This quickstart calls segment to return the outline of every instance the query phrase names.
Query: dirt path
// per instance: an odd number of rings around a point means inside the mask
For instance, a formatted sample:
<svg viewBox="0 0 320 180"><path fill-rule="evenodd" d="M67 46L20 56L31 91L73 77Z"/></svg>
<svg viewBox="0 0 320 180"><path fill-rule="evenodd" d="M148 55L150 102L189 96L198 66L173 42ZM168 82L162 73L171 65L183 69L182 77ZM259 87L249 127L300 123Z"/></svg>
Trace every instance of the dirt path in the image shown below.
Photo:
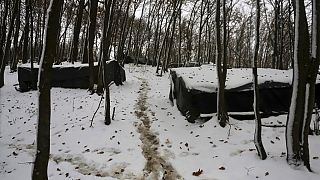
<svg viewBox="0 0 320 180"><path fill-rule="evenodd" d="M163 178L161 179L169 180L182 179L181 177L167 160L164 156L163 158L158 151L159 147L159 139L156 134L156 133L151 131L150 126L151 128L151 122L148 113L147 100L148 96L147 96L149 89L148 83L145 79L139 78L142 82L139 91L139 96L136 105L135 115L141 120L141 122L138 127L138 131L140 134L140 139L142 142L142 150L143 154L147 161L147 162L144 168L144 179L158 179Z"/></svg>

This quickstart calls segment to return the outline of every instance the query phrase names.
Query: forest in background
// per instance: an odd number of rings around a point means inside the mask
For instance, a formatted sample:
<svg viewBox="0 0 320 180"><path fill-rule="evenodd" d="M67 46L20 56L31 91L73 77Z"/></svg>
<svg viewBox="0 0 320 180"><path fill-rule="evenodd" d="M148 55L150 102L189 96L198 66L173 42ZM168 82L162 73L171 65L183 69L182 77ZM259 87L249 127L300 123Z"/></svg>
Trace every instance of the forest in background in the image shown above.
<svg viewBox="0 0 320 180"><path fill-rule="evenodd" d="M119 61L129 58L134 60L143 59L153 65L164 64L164 71L171 64L182 66L189 63L203 64L211 62L215 63L216 52L214 50L216 45L215 34L215 1L207 0L176 0L172 1L152 0L123 0L115 1L110 51L114 52L114 57ZM39 62L43 39L46 15L46 10L49 4L49 0L28 0L8 1L2 0L0 5L2 21L1 45L6 46L6 32L11 32L11 42L7 45L9 49L5 58L7 62L11 64L11 70L15 71L19 59L23 63L30 61ZM60 15L61 19L57 51L56 64L67 60L71 62L80 61L84 63L88 63L88 49L90 29L90 19L96 19L94 36L93 55L93 61L98 61L103 28L103 3L99 2L92 6L86 0L73 0L65 2ZM261 45L259 49L258 66L267 68L286 69L290 68L293 57L294 27L293 6L291 1L270 0L262 0L261 5ZM224 2L225 10L221 15L221 22L226 24L225 43L228 67L251 67L251 60L253 56L254 38L254 1L229 0ZM90 11L96 11L96 16L90 17ZM310 10L311 3L306 5ZM307 17L311 18L310 12Z"/></svg>

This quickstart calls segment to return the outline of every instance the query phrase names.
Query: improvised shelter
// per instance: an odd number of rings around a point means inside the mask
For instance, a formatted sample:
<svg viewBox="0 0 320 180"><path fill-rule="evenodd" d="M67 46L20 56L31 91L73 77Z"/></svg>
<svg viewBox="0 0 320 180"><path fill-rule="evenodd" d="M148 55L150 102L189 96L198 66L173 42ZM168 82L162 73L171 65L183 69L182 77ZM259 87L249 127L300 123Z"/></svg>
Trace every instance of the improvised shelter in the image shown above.
<svg viewBox="0 0 320 180"><path fill-rule="evenodd" d="M216 113L217 107L217 75L216 68L212 65L203 65L199 67L174 68L170 70L171 80L171 87L169 97L172 102L175 99L176 104L181 113L189 120L193 120L197 118L202 114L207 114ZM287 113L291 102L292 86L291 88L292 78L292 70L284 70L266 69L258 68L260 100L260 109L262 117ZM253 115L253 104L254 100L252 78L252 68L237 68L235 69L228 69L226 80L225 94L227 111L236 118L247 118ZM316 103L320 105L320 79L318 76L316 87Z"/></svg>
<svg viewBox="0 0 320 180"><path fill-rule="evenodd" d="M77 64L73 65L69 64L67 65L53 65L51 76L51 81L52 87L73 88L78 88L85 89L89 87L89 68L88 64ZM23 64L18 67L18 71L19 91L24 92L31 90L31 86L32 78L36 84L38 82L38 76L39 66L35 64L33 71L31 71L30 64ZM117 86L122 84L126 79L125 76L125 71L116 60L111 60L106 62L106 66L107 64L106 70L108 82L114 81ZM95 63L93 68L94 70L94 80L96 84L99 70L98 64L99 63Z"/></svg>

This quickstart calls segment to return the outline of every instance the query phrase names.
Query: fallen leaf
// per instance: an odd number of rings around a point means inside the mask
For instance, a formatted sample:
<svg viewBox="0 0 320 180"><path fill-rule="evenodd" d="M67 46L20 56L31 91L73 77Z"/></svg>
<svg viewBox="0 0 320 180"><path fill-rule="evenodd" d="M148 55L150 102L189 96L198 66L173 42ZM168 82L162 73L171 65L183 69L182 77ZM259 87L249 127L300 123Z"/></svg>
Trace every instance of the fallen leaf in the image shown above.
<svg viewBox="0 0 320 180"><path fill-rule="evenodd" d="M203 172L202 168L201 170L200 168L199 170L192 173L193 176L200 176Z"/></svg>

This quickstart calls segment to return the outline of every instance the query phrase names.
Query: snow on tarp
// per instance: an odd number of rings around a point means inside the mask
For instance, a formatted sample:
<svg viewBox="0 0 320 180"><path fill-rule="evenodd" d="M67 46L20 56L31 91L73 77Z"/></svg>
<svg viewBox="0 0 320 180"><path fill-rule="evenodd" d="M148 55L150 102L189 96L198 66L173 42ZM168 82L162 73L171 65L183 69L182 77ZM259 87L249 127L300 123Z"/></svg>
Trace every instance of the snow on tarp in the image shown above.
<svg viewBox="0 0 320 180"><path fill-rule="evenodd" d="M180 68L173 68L170 73L172 78L169 98L173 101L173 99L176 99L176 105L182 114L188 117L195 118L202 114L208 114L215 113L217 108L216 105L216 94L218 85L217 80L216 68L212 65L204 65L200 67ZM274 114L284 113L288 112L291 100L292 89L291 85L292 81L292 70L286 70L264 69L258 68L260 95L260 109L263 115L268 116ZM226 80L226 90L225 94L226 98L226 107L228 112L253 112L252 68L239 68L237 69L228 69ZM316 88L316 100L317 104L320 104L320 82L318 77Z"/></svg>
<svg viewBox="0 0 320 180"><path fill-rule="evenodd" d="M76 64L64 63L60 65L53 65L52 70L52 87L75 88L81 88L85 89L89 87L89 68L88 64L74 63ZM23 64L18 67L18 79L21 93L30 90L31 82L33 78L36 83L38 79L38 72L39 66L36 64L34 64L34 70L35 71L31 72L30 64ZM124 69L120 66L118 62L114 60L110 60L112 61L107 61L106 74L107 72L108 82L114 81L116 85L122 84L125 80L125 73ZM93 68L94 70L94 81L97 82L98 73L99 71L98 67L98 63L95 63Z"/></svg>
<svg viewBox="0 0 320 180"><path fill-rule="evenodd" d="M216 92L218 87L216 67L212 65L203 65L199 67L181 68L175 68L171 69L178 77L182 77L185 83L187 89L193 89L205 92ZM268 84L275 86L287 86L291 84L292 80L292 70L286 70L266 69L258 68L258 78L259 84L264 84L270 82L276 82L277 84ZM226 79L226 89L230 90L234 89L238 89L240 87L245 87L249 88L252 81L252 68L235 68L233 69L228 69Z"/></svg>

